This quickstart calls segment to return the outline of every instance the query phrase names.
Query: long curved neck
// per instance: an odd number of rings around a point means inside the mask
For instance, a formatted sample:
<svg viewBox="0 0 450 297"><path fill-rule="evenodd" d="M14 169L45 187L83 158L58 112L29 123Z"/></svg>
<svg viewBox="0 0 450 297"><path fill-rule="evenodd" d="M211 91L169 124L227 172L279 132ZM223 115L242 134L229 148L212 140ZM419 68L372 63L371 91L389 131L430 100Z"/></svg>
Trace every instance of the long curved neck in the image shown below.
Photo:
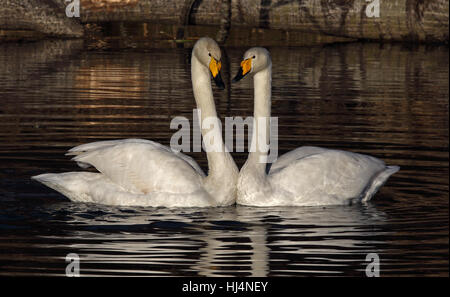
<svg viewBox="0 0 450 297"><path fill-rule="evenodd" d="M254 126L252 136L252 141L249 156L247 161L247 165L257 170L258 173L265 174L267 160L270 129L271 101L271 64L268 67L254 75Z"/></svg>
<svg viewBox="0 0 450 297"><path fill-rule="evenodd" d="M219 146L223 144L222 136L219 127L220 121L217 116L211 85L211 81L209 72L207 68L201 65L197 58L193 54L191 64L192 81L194 96L199 114L200 127L203 137L207 136L213 136L214 142L210 142L204 143L204 147L207 153L209 161L209 157L208 152L214 150L214 145ZM210 126L205 123L202 125L207 118L209 123L214 126L214 129L209 129L203 126Z"/></svg>
<svg viewBox="0 0 450 297"><path fill-rule="evenodd" d="M238 170L229 152L226 151L222 136L221 122L217 115L213 95L209 70L201 64L193 53L191 61L191 68L193 89L194 95L199 113L199 118L201 131L203 138L203 146L206 152L208 161L208 175L205 181L208 191L219 200L221 199L228 200L230 195L235 199L235 193L225 193L235 191L235 186ZM224 201L225 205L233 202Z"/></svg>

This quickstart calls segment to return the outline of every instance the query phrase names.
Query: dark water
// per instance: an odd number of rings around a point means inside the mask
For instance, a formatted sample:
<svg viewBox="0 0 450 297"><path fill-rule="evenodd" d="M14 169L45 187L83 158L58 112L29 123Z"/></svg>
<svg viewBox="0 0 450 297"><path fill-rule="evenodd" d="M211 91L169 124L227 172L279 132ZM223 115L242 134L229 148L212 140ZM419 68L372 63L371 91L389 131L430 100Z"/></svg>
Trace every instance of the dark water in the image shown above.
<svg viewBox="0 0 450 297"><path fill-rule="evenodd" d="M78 41L44 41L38 42L0 44L0 275L64 275L67 253L77 253L81 260L81 275L216 276L276 276L331 275L365 276L366 254L379 254L381 276L449 276L449 254L448 177L449 153L448 149L449 49L444 46L426 46L412 47L357 43L302 47L270 47L273 63L273 116L279 116L279 148L280 154L302 145L316 145L370 154L401 167L368 205L329 207L254 208L246 207L172 209L132 207L112 207L70 202L59 194L31 180L30 176L41 173L79 170L64 154L67 149L79 144L98 140L135 137L151 139L167 145L174 131L168 125L174 116L184 116L191 119L194 106L190 80L190 48L177 48L89 51ZM229 79L235 73L245 48L228 47L224 59L223 74L227 90L214 90L219 116L250 116L253 106L250 79L230 87ZM205 153L190 153L205 169L206 161ZM246 153L232 153L240 167L246 158Z"/></svg>

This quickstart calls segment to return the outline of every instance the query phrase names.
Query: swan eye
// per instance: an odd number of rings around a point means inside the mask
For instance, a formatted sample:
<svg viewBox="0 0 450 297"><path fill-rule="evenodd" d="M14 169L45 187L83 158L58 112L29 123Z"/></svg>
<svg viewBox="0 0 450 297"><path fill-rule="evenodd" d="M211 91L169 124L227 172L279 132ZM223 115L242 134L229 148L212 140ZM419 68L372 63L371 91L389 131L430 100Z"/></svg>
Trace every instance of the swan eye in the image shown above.
<svg viewBox="0 0 450 297"><path fill-rule="evenodd" d="M209 53L208 54L211 58L211 54Z"/></svg>
<svg viewBox="0 0 450 297"><path fill-rule="evenodd" d="M257 57L255 55L251 58L255 59Z"/></svg>

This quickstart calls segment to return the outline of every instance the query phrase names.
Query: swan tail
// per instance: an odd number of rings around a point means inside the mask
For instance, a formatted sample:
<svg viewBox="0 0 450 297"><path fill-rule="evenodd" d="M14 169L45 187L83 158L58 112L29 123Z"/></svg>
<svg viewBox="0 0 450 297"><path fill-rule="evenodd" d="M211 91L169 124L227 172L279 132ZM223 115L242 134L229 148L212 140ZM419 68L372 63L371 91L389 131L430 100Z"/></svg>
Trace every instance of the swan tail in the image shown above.
<svg viewBox="0 0 450 297"><path fill-rule="evenodd" d="M366 202L370 200L380 188L384 185L391 175L392 175L397 172L400 168L399 166L388 166L374 178L372 182L362 196L361 202Z"/></svg>

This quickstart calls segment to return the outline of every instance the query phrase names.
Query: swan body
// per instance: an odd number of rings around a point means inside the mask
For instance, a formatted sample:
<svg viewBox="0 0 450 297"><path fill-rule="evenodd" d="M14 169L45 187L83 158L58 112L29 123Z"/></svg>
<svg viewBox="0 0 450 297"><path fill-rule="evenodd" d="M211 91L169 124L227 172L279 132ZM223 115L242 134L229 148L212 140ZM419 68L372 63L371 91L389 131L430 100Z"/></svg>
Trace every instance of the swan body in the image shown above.
<svg viewBox="0 0 450 297"><path fill-rule="evenodd" d="M230 154L224 150L211 152L207 151L209 171L207 176L195 161L187 155L172 150L168 147L149 140L139 139L126 139L120 140L101 141L80 145L69 150L68 155L74 156L72 160L76 161L82 169L93 166L100 172L86 172L50 173L38 175L32 178L61 193L73 201L100 203L110 205L123 205L165 207L202 207L230 205L235 203L238 170ZM213 97L210 78L211 74L219 87L223 84L220 77L220 49L216 42L209 38L201 38L196 43L193 50L191 67L194 96L197 103L197 107L201 112L201 122L207 117L211 117L218 122ZM216 140L223 143L221 132L216 129L217 125L208 133L213 133Z"/></svg>
<svg viewBox="0 0 450 297"><path fill-rule="evenodd" d="M338 150L316 147L304 146L287 153L278 158L272 165L268 173L266 173L267 152L263 152L257 149L249 153L249 157L239 173L237 188L237 203L242 205L263 206L306 206L348 204L359 201L364 202L369 201L390 176L399 170L399 166L386 166L383 161L371 156ZM238 73L233 81L238 81L249 73L253 73L255 98L254 103L254 110L255 126L252 139L252 147L258 148L253 142L259 142L258 131L268 131L269 120L259 122L258 118L269 119L271 104L271 59L268 51L263 48L252 48L245 53L244 58ZM260 127L261 123L265 123L266 127Z"/></svg>

